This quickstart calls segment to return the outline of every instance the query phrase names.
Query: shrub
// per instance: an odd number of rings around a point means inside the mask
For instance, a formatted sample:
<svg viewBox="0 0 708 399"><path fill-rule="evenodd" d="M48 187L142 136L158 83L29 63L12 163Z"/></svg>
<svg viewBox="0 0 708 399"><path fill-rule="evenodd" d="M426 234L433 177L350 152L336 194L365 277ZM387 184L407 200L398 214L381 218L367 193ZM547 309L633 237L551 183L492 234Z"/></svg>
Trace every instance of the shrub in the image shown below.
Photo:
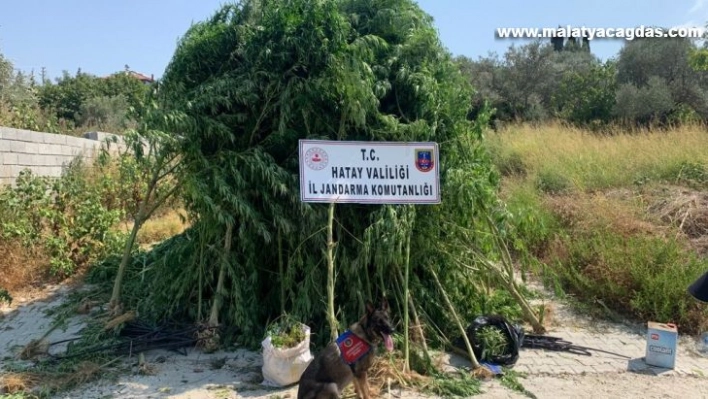
<svg viewBox="0 0 708 399"><path fill-rule="evenodd" d="M0 288L0 304L5 303L9 305L12 303L13 299L9 292L5 289L1 287Z"/></svg>
<svg viewBox="0 0 708 399"><path fill-rule="evenodd" d="M127 127L128 119L129 104L124 96L101 96L89 99L81 104L76 120L80 125L90 127L96 127L103 130L117 132L122 131Z"/></svg>
<svg viewBox="0 0 708 399"><path fill-rule="evenodd" d="M539 190L545 193L552 194L562 194L568 192L571 187L571 183L568 178L552 170L543 170L538 173L536 186Z"/></svg>
<svg viewBox="0 0 708 399"><path fill-rule="evenodd" d="M449 310L438 301L441 289L431 281L432 271L443 270L441 284L455 306L479 297L470 281L479 277L460 266L461 253L475 247L486 255L497 248L491 234L478 233L493 223L503 224L504 214L498 210L496 192L497 176L483 147L481 126L487 125L486 114L478 115L479 123L467 120L472 91L445 49L440 46L430 17L409 0L371 2L358 0L313 2L301 0L281 4L252 1L221 7L210 19L192 26L183 37L161 81L159 106L180 116L178 125L154 129L179 131L184 140L180 156L186 167L178 178L185 187L185 207L198 218L181 239L167 240L162 257L147 265L142 285L132 284L134 261L126 273L126 296L138 298L156 319L202 320L206 306L212 306L210 321L241 326L243 343L256 344L268 320L286 311L315 327L316 341L326 339L324 313L320 310L323 288L336 285L338 322L357 320L365 300L374 300L385 292L394 308L400 305L402 266L410 260L410 284L416 306L444 332L456 331L448 328ZM328 207L300 202L294 149L301 138L404 141L434 140L446 144L440 154L442 205L433 207L385 206L336 206L335 225L337 280L332 284L319 272L329 236L321 228L328 223ZM437 330L430 330L430 337L440 337ZM129 297L125 307L137 305ZM240 54L234 63L234 50Z"/></svg>
<svg viewBox="0 0 708 399"><path fill-rule="evenodd" d="M559 115L564 119L576 124L590 127L603 125L611 120L612 110L615 103L615 94L616 86L614 80L614 65L608 62L602 65L591 64L584 70L573 73L567 73L562 77L561 82L553 97L553 104Z"/></svg>
<svg viewBox="0 0 708 399"><path fill-rule="evenodd" d="M638 87L633 84L623 84L619 86L617 90L614 114L621 120L633 122L644 125L657 121L661 122L665 119L674 106L674 102L672 98L670 89L666 81L659 77L654 76L650 77L646 86Z"/></svg>
<svg viewBox="0 0 708 399"><path fill-rule="evenodd" d="M135 182L121 182L107 157L97 161L92 169L84 165L82 159L78 158L70 163L60 178L54 179L34 175L28 170L23 171L16 181L16 186L0 192L0 213L3 217L0 223L0 233L3 238L20 240L25 246L38 246L45 250L50 259L50 270L53 275L64 277L73 274L76 268L85 266L121 248L125 234L114 227L125 218L133 201L124 199L134 191L129 189Z"/></svg>
<svg viewBox="0 0 708 399"><path fill-rule="evenodd" d="M563 239L563 243L568 251L569 259L564 265L555 269L568 289L580 298L587 300L601 299L606 306L636 319L675 323L686 333L697 333L707 326L708 312L685 291L687 287L708 268L708 261L700 259L675 240L640 235L629 237L610 231L602 231L581 235L576 230L571 239Z"/></svg>

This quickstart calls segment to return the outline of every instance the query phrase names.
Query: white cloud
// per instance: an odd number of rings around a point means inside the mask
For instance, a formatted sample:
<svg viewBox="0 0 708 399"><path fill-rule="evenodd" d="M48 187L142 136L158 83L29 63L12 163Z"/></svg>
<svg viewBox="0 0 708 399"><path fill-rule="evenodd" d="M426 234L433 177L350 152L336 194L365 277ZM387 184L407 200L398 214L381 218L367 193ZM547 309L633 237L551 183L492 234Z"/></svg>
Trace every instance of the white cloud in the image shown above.
<svg viewBox="0 0 708 399"><path fill-rule="evenodd" d="M671 26L671 28L688 28L701 27L701 24L697 23L695 20L691 20L677 25Z"/></svg>
<svg viewBox="0 0 708 399"><path fill-rule="evenodd" d="M671 26L671 28L682 28L687 29L685 28L692 29L699 29L705 32L706 28L706 26L705 22L702 23L698 21L694 20L692 20L679 24Z"/></svg>
<svg viewBox="0 0 708 399"><path fill-rule="evenodd" d="M692 14L699 11L703 9L706 4L706 0L695 0L695 2L694 4L689 11L689 14Z"/></svg>

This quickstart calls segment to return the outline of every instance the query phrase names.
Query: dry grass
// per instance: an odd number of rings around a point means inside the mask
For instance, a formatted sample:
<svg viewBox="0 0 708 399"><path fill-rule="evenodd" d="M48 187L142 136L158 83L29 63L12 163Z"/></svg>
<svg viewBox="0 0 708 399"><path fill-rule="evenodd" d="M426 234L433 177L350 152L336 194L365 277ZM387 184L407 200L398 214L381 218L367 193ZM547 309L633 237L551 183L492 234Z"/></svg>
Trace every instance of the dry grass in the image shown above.
<svg viewBox="0 0 708 399"><path fill-rule="evenodd" d="M141 228L138 234L137 241L141 246L147 246L164 240L178 234L182 233L190 225L186 218L184 210L180 209L168 209L160 214L156 214L145 223ZM121 227L125 232L129 232L132 228L132 223L122 223Z"/></svg>
<svg viewBox="0 0 708 399"><path fill-rule="evenodd" d="M424 382L428 377L420 375L420 374L414 371L404 372L404 359L399 357L389 357L381 356L377 357L369 373L369 377L371 384L381 387L388 383L389 379L393 383L405 386L411 385L411 382Z"/></svg>
<svg viewBox="0 0 708 399"><path fill-rule="evenodd" d="M579 191L604 189L614 187L631 186L636 180L647 177L668 176L676 166L683 162L694 162L708 165L708 134L704 128L688 126L668 131L647 132L643 131L630 134L618 131L615 135L602 136L583 130L557 125L549 125L537 127L526 125L510 127L498 133L489 134L488 138L491 148L495 151L498 165L503 169L512 170L522 169L528 178L535 179L541 172L555 173L564 177Z"/></svg>
<svg viewBox="0 0 708 399"><path fill-rule="evenodd" d="M13 394L25 392L29 392L33 387L39 384L42 379L40 375L32 373L6 373L0 376L0 394L4 393L7 394Z"/></svg>
<svg viewBox="0 0 708 399"><path fill-rule="evenodd" d="M374 397L380 397L382 392L386 392L389 386L397 386L409 388L414 387L421 387L430 383L431 378L420 374L414 371L404 372L404 359L399 357L392 357L380 356L375 359L374 363L368 373L368 378L370 389Z"/></svg>
<svg viewBox="0 0 708 399"><path fill-rule="evenodd" d="M657 216L662 223L676 227L679 231L687 237L693 239L699 239L708 235L708 193L677 187L672 188L663 188L663 192L649 208L649 211Z"/></svg>
<svg viewBox="0 0 708 399"><path fill-rule="evenodd" d="M33 359L39 356L48 354L49 342L45 339L37 339L31 341L23 347L18 356L22 360L28 360Z"/></svg>
<svg viewBox="0 0 708 399"><path fill-rule="evenodd" d="M217 328L210 328L207 324L203 324L203 329L198 330L195 336L197 339L197 347L205 353L211 353L215 352L221 348L221 334Z"/></svg>
<svg viewBox="0 0 708 399"><path fill-rule="evenodd" d="M615 198L610 194L598 192L587 194L581 193L565 196L549 196L544 199L544 203L559 219L563 225L576 231L589 233L593 231L612 231L628 237L640 234L663 235L666 229L647 221L640 208L634 201Z"/></svg>
<svg viewBox="0 0 708 399"><path fill-rule="evenodd" d="M22 291L50 282L51 279L47 272L47 266L49 263L49 257L43 252L41 248L29 248L23 245L17 240L0 240L0 287L7 289L10 293L14 295Z"/></svg>
<svg viewBox="0 0 708 399"><path fill-rule="evenodd" d="M38 372L6 373L0 376L0 393L14 394L17 393L29 393L40 388L44 391L60 391L90 381L99 375L102 369L115 361L112 361L102 366L96 363L88 361L85 361L78 364L73 372Z"/></svg>

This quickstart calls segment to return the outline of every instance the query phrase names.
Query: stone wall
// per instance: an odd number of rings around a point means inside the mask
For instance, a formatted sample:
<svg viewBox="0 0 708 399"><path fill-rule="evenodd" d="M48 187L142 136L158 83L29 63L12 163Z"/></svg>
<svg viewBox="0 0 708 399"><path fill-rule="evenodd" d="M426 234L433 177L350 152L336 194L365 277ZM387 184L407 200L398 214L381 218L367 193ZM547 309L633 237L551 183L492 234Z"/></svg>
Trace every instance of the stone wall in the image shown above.
<svg viewBox="0 0 708 399"><path fill-rule="evenodd" d="M81 155L86 158L91 158L95 156L106 138L113 135L109 133L99 132L87 132L83 138L64 135L9 128L0 126L0 185L13 184L22 170L29 169L35 174L42 176L59 177L64 167L77 156Z"/></svg>

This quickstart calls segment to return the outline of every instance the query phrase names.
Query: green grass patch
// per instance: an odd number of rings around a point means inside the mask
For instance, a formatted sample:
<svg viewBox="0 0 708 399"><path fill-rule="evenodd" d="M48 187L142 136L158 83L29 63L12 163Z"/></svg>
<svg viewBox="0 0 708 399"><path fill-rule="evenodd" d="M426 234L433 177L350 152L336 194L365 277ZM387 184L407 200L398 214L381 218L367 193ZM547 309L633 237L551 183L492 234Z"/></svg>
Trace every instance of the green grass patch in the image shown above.
<svg viewBox="0 0 708 399"><path fill-rule="evenodd" d="M514 126L490 137L489 143L498 169L503 172L515 164L523 165L525 174L503 173L502 195L512 215L514 245L522 265L533 270L558 295L570 294L579 305L598 314L620 316L642 322L649 320L677 323L682 333L696 333L708 329L708 310L685 291L689 284L708 269L708 261L696 251L695 241L706 234L702 202L708 186L708 152L704 150L708 135L703 129L689 126L674 130L657 132L620 132L602 136L585 131L554 126Z"/></svg>
<svg viewBox="0 0 708 399"><path fill-rule="evenodd" d="M549 265L567 288L576 296L587 301L602 300L605 306L637 319L676 323L684 333L698 333L708 326L708 311L687 293L686 289L694 280L708 269L708 260L700 259L677 240L646 236L627 237L611 231L599 231L579 237L576 233L560 240L565 252Z"/></svg>
<svg viewBox="0 0 708 399"><path fill-rule="evenodd" d="M533 261L546 266L534 268L547 285L558 294L569 293L587 306L598 308L600 314L608 315L614 313L639 321L674 322L685 333L698 333L708 327L708 309L689 295L685 289L708 268L708 260L699 256L684 236L677 234L676 227L653 225L643 209L630 199L625 201L601 194L580 194L558 198L534 196L520 185L511 192L518 194L508 205L514 214L516 240L526 244L535 256Z"/></svg>

